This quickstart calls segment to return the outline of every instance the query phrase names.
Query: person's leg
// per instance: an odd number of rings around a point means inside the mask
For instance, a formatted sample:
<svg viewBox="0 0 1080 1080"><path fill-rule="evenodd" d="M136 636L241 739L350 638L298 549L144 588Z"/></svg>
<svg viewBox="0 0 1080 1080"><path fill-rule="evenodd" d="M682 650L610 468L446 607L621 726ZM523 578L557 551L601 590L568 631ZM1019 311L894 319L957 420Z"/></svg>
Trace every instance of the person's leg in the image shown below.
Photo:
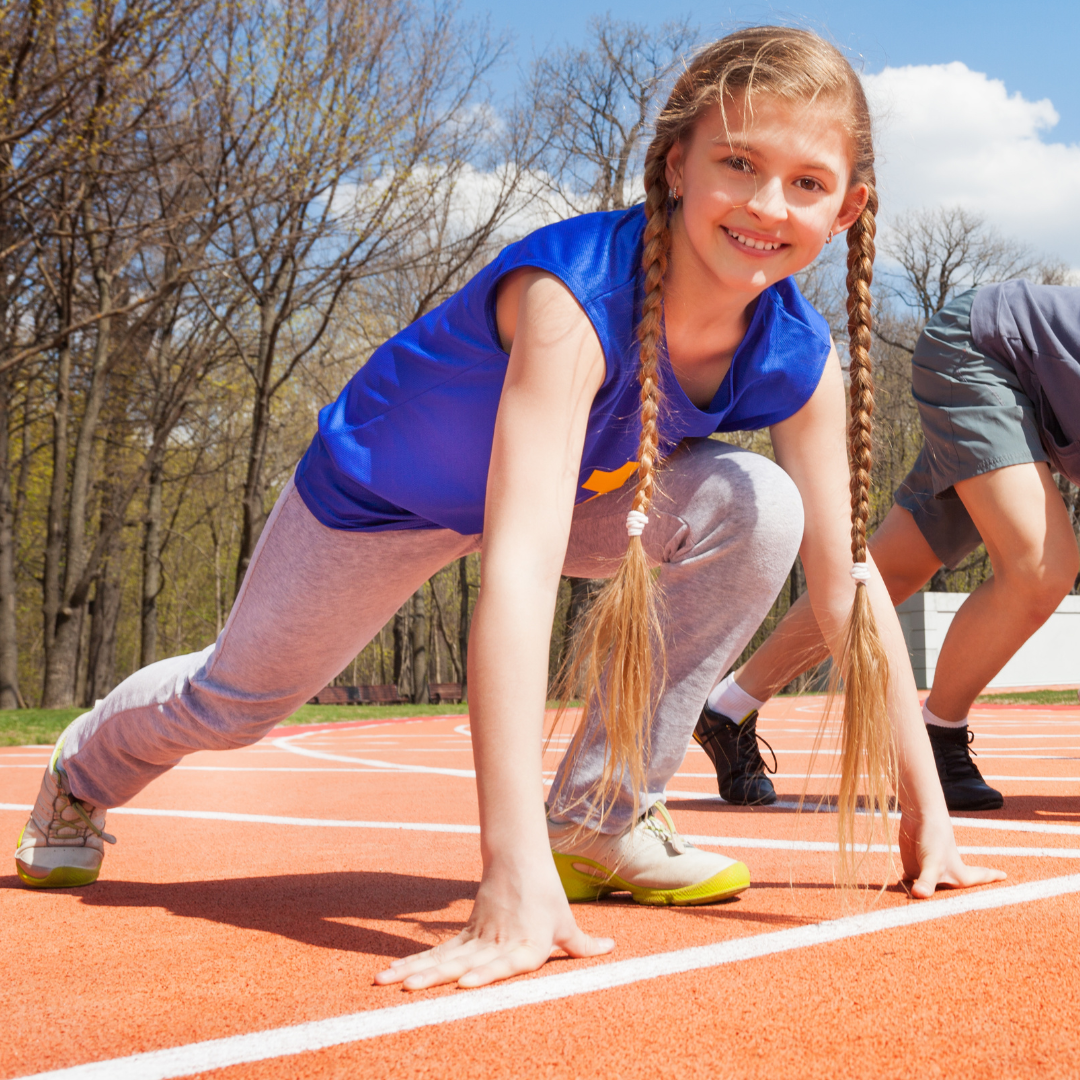
<svg viewBox="0 0 1080 1080"><path fill-rule="evenodd" d="M68 730L60 758L76 796L103 807L119 806L194 750L232 748L253 743L335 677L425 579L463 552L476 549L476 540L440 529L366 533L329 529L312 516L290 480L267 523L229 617L215 645L199 653L158 662L133 674Z"/></svg>
<svg viewBox="0 0 1080 1080"><path fill-rule="evenodd" d="M311 515L290 481L269 518L226 625L215 645L201 652L156 663L136 672L67 729L42 784L42 793L20 841L17 862L21 879L32 885L88 884L98 875L105 808L123 804L192 751L238 747L255 742L339 673L417 587L444 564L477 547L477 539L442 530L359 533L326 528Z"/></svg>
<svg viewBox="0 0 1080 1080"><path fill-rule="evenodd" d="M958 611L943 642L927 707L936 716L955 723L965 720L976 697L1023 644L1041 626L1071 589L1080 566L1080 556L1069 516L1046 462L1033 462L999 469L956 483L956 491L984 540L994 574L973 592Z"/></svg>
<svg viewBox="0 0 1080 1080"><path fill-rule="evenodd" d="M756 631L786 578L801 539L802 519L800 496L787 475L769 460L713 440L694 440L672 457L661 474L661 493L655 501L642 539L650 560L659 566L667 665L665 686L653 722L645 791L640 796L641 812L663 797L664 788L681 763L708 691ZM565 572L588 577L609 576L626 547L625 519L633 493L628 489L584 504L575 513ZM580 823L589 820L584 797L601 775L605 747L600 724L591 717L581 753L573 763L564 757L552 788L554 814ZM624 790L605 820L604 832L616 833L631 824L633 793Z"/></svg>
<svg viewBox="0 0 1080 1080"><path fill-rule="evenodd" d="M747 695L763 703L798 676L827 659L829 655L806 594L802 595L791 608L767 640L734 675L737 684ZM873 560L884 580L894 604L899 604L919 590L942 564L920 530L909 510L894 504L881 525L869 539L869 549Z"/></svg>

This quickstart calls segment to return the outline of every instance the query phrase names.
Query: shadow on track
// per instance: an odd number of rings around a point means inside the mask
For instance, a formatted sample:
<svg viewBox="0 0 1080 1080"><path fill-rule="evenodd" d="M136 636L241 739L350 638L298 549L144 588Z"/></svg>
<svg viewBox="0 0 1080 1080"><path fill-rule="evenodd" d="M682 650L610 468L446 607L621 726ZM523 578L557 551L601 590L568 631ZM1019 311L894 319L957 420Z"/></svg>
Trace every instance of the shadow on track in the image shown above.
<svg viewBox="0 0 1080 1080"><path fill-rule="evenodd" d="M462 928L466 911L458 918L435 918L457 901L474 899L477 882L430 878L389 872L344 871L218 880L158 883L103 880L86 888L42 891L40 896L77 894L87 906L125 908L162 908L179 917L204 920L288 938L315 947L389 957L406 956ZM0 889L24 888L15 876L0 877ZM401 926L400 935L381 927L363 924L391 922Z"/></svg>

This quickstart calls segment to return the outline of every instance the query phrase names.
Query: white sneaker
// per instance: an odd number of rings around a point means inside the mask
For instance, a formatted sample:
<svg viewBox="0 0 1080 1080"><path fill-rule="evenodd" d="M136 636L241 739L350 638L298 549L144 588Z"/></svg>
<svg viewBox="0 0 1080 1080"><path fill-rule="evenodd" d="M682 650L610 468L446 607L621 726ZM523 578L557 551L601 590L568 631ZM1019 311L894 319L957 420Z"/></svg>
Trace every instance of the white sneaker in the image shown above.
<svg viewBox="0 0 1080 1080"><path fill-rule="evenodd" d="M54 888L83 886L93 883L98 877L104 853L104 842L115 843L115 838L104 831L105 812L76 798L71 794L66 775L58 762L62 744L62 736L45 772L31 816L20 836L16 852L16 870L23 883L33 888Z"/></svg>
<svg viewBox="0 0 1080 1080"><path fill-rule="evenodd" d="M558 872L569 902L593 901L611 892L628 891L636 903L648 905L699 905L730 898L750 888L749 870L744 863L696 848L680 836L664 804L657 802L635 824L618 835L601 834L583 830L574 823L548 823L549 839Z"/></svg>

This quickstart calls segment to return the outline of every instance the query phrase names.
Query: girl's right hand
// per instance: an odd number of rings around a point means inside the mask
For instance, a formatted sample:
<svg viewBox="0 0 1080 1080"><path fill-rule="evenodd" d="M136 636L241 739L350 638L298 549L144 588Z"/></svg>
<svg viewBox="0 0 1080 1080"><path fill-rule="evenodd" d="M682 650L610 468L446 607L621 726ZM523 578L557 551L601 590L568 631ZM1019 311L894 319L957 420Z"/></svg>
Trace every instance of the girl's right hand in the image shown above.
<svg viewBox="0 0 1080 1080"><path fill-rule="evenodd" d="M389 968L376 975L375 982L382 985L402 982L404 990L416 990L454 982L461 988L477 987L539 969L558 949L575 958L602 955L615 949L613 939L592 937L578 928L549 856L550 873L519 873L511 869L494 869L484 874L468 923L458 935L432 949L393 961Z"/></svg>
<svg viewBox="0 0 1080 1080"><path fill-rule="evenodd" d="M905 878L912 881L911 892L913 897L923 899L932 897L937 888L966 888L1006 879L1006 873L996 869L965 864L956 846L949 817L935 823L905 811L902 817L899 835L899 846Z"/></svg>

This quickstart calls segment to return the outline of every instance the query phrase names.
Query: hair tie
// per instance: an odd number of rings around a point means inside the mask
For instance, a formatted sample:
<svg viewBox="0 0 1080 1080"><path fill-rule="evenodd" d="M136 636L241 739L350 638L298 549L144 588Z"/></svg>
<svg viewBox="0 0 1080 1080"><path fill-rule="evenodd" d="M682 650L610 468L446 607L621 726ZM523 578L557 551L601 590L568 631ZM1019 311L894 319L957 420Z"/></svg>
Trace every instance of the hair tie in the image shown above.
<svg viewBox="0 0 1080 1080"><path fill-rule="evenodd" d="M633 537L640 536L649 520L647 515L643 512L632 508L627 515L626 526L629 537Z"/></svg>
<svg viewBox="0 0 1080 1080"><path fill-rule="evenodd" d="M865 562L853 564L850 570L851 577L858 583L868 583L871 579L871 571Z"/></svg>

